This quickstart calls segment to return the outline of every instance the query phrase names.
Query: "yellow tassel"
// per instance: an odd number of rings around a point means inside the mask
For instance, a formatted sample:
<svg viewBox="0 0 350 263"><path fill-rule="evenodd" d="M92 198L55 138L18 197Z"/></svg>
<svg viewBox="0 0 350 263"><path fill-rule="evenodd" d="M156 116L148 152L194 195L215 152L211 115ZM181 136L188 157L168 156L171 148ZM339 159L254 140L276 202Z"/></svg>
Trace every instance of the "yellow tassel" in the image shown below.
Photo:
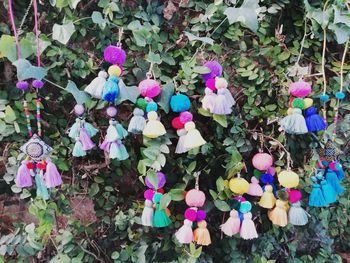
<svg viewBox="0 0 350 263"><path fill-rule="evenodd" d="M207 228L207 224L205 220L203 220L197 223L198 227L198 228L194 230L194 238L195 242L199 245L207 246L211 244L211 241L210 234Z"/></svg>
<svg viewBox="0 0 350 263"><path fill-rule="evenodd" d="M149 138L156 138L165 134L166 134L166 131L164 125L156 118L158 117L156 112L154 111L152 111L147 114L148 118L148 120L145 127L143 131L143 135Z"/></svg>
<svg viewBox="0 0 350 263"><path fill-rule="evenodd" d="M281 200L277 200L276 203L276 207L268 212L268 216L270 220L271 220L273 224L283 227L287 225L288 223L288 218L286 208L286 202Z"/></svg>
<svg viewBox="0 0 350 263"><path fill-rule="evenodd" d="M185 128L187 132L184 139L184 147L188 149L191 149L199 147L205 144L206 142L202 137L200 133L196 128L194 122L188 122L185 124Z"/></svg>
<svg viewBox="0 0 350 263"><path fill-rule="evenodd" d="M278 175L278 180L281 185L286 188L294 188L298 186L299 182L299 178L298 174L297 174L292 171L281 171Z"/></svg>
<svg viewBox="0 0 350 263"><path fill-rule="evenodd" d="M276 197L275 199L273 192L272 194L273 189L271 185L266 185L265 187L265 191L261 197L260 202L259 200L259 205L264 208L270 209L273 208L276 202Z"/></svg>
<svg viewBox="0 0 350 263"><path fill-rule="evenodd" d="M243 178L237 177L239 178L234 178L229 181L229 187L232 192L238 195L243 195L243 194L248 192L249 188L249 184L248 181Z"/></svg>

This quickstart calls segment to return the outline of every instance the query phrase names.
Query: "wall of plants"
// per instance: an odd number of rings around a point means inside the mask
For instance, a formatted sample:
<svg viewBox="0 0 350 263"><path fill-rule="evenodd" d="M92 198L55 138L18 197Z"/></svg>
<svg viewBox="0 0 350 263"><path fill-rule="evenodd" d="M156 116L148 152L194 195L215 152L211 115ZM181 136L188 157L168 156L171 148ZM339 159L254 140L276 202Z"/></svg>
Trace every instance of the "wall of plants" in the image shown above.
<svg viewBox="0 0 350 263"><path fill-rule="evenodd" d="M0 2L0 66L1 70L0 95L0 262L313 262L341 262L348 259L350 229L348 176L341 183L345 189L332 204L316 207L309 204L314 188L315 167L319 168L320 148L326 143L325 138L333 138L345 174L350 165L349 149L350 105L346 95L343 99L339 92L348 93L350 68L348 50L350 31L349 3L345 1L233 0L200 1L192 0L141 1L135 0L76 0L22 1L15 0ZM270 173L277 191L271 194L281 204L285 190L277 178L282 171L293 172L300 176L297 188L302 195L301 204L307 213L307 224L298 227L290 223L283 227L271 221L271 210L261 207L261 196L246 195L245 184L237 186L234 180L257 178L266 193L271 185L261 183L261 173L256 168L267 160L261 160L253 166L252 159L260 151L273 156ZM35 133L38 107L40 109L41 139L52 148L45 169L54 164L63 181L60 186L37 192L40 175L36 175L33 187L18 187L17 174L26 157L22 147L28 140L27 124L30 119ZM287 112L289 107L303 109L310 100L295 99L291 102L290 83L301 81L311 84L313 105L329 125L324 130L295 134L283 129L283 118L296 112ZM237 209L237 202L241 202L240 223L250 211L258 237L250 239L243 232L228 237L222 225L232 216L230 210ZM98 96L84 91L92 81L105 81L113 91L113 80L118 82L119 94L102 91ZM196 206L193 222L195 242L179 242L179 231L193 215L188 209ZM205 108L203 98L214 96L228 99L231 93L233 101L228 109L216 109L208 101ZM105 52L109 45L125 50L126 59L114 59ZM9 11L11 5L21 52L19 61ZM189 191L197 187L206 195L195 195L194 201L188 202ZM217 70L216 66L205 66L208 61L217 61L223 73L206 77ZM146 209L160 220L147 224L144 217ZM32 92L17 83L26 79L33 87ZM133 134L141 122L143 134ZM242 209L245 200L252 206ZM134 117L134 126L126 132ZM209 231L211 243L204 232ZM38 66L38 48L41 60ZM182 137L183 145L177 145Z"/></svg>

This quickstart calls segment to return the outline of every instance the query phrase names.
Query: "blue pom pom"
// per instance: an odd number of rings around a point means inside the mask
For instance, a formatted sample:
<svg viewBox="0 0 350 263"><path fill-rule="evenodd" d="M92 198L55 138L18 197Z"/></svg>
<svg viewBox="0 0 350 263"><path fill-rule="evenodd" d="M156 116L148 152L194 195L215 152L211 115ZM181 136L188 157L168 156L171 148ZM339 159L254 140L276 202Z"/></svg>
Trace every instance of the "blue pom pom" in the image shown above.
<svg viewBox="0 0 350 263"><path fill-rule="evenodd" d="M345 98L345 93L341 92L337 92L335 96L336 96L337 99L341 100Z"/></svg>
<svg viewBox="0 0 350 263"><path fill-rule="evenodd" d="M314 182L317 182L318 181L316 176L311 176L311 180Z"/></svg>
<svg viewBox="0 0 350 263"><path fill-rule="evenodd" d="M323 102L327 102L329 99L329 95L323 94L325 95L321 95L320 98L320 100Z"/></svg>
<svg viewBox="0 0 350 263"><path fill-rule="evenodd" d="M147 113L151 111L157 111L158 109L158 107L156 103L154 102L149 102L146 107L146 111Z"/></svg>
<svg viewBox="0 0 350 263"><path fill-rule="evenodd" d="M244 213L246 213L250 211L252 207L251 203L248 201L243 201L245 202L241 202L240 205L239 212Z"/></svg>
<svg viewBox="0 0 350 263"><path fill-rule="evenodd" d="M170 102L170 106L172 110L172 111L177 112L183 112L189 110L190 106L190 100L188 97L188 96L182 94L172 95Z"/></svg>
<svg viewBox="0 0 350 263"><path fill-rule="evenodd" d="M328 166L329 162L325 160L322 161L323 166Z"/></svg>

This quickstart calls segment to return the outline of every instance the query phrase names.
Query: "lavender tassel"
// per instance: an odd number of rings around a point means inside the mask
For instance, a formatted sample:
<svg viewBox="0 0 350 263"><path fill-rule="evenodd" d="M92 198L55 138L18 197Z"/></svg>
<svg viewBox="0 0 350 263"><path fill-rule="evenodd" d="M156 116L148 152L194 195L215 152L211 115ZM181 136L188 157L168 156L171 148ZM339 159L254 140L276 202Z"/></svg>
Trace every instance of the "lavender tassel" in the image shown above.
<svg viewBox="0 0 350 263"><path fill-rule="evenodd" d="M49 161L47 163L45 175L44 174L45 183L46 187L51 188L53 188L62 184L63 183L61 177L60 173L58 171L56 166L53 162Z"/></svg>
<svg viewBox="0 0 350 263"><path fill-rule="evenodd" d="M220 115L227 115L232 113L232 108L231 110L232 105L230 101L226 99L227 94L226 93L225 88L220 88L222 89L218 89L217 93L217 97L216 97L214 106L212 112L213 114Z"/></svg>
<svg viewBox="0 0 350 263"><path fill-rule="evenodd" d="M17 187L21 188L28 187L32 186L32 179L30 174L30 170L27 167L27 161L23 161L17 172L17 173L15 181Z"/></svg>
<svg viewBox="0 0 350 263"><path fill-rule="evenodd" d="M82 144L84 152L90 150L95 147L95 145L91 139L85 128L81 128L80 131L79 139Z"/></svg>

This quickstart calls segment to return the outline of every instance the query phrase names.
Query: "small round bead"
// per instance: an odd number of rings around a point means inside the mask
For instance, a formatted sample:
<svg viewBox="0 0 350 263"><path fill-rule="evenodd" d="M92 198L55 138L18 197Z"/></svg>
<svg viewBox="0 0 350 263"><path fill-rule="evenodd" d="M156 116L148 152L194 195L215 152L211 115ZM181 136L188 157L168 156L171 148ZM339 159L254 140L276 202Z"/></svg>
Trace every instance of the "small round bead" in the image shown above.
<svg viewBox="0 0 350 263"><path fill-rule="evenodd" d="M32 81L32 86L35 88L40 89L44 86L44 82L41 80L36 80L38 79Z"/></svg>
<svg viewBox="0 0 350 263"><path fill-rule="evenodd" d="M320 96L320 100L323 102L327 102L329 99L329 95L325 94L324 94Z"/></svg>
<svg viewBox="0 0 350 263"><path fill-rule="evenodd" d="M27 81L18 81L16 84L16 88L21 90L25 90L28 89L29 85Z"/></svg>
<svg viewBox="0 0 350 263"><path fill-rule="evenodd" d="M74 111L76 115L80 116L84 114L85 110L83 105L79 104L78 104L74 107Z"/></svg>
<svg viewBox="0 0 350 263"><path fill-rule="evenodd" d="M157 111L158 109L157 103L156 103L152 101L153 102L149 102L146 107L146 111L147 113L151 111Z"/></svg>
<svg viewBox="0 0 350 263"><path fill-rule="evenodd" d="M110 106L106 109L108 110L106 111L108 116L111 117L113 117L117 115L117 110L114 106Z"/></svg>
<svg viewBox="0 0 350 263"><path fill-rule="evenodd" d="M337 92L335 96L336 96L337 99L341 100L345 98L345 93L343 92L339 92L341 91Z"/></svg>

